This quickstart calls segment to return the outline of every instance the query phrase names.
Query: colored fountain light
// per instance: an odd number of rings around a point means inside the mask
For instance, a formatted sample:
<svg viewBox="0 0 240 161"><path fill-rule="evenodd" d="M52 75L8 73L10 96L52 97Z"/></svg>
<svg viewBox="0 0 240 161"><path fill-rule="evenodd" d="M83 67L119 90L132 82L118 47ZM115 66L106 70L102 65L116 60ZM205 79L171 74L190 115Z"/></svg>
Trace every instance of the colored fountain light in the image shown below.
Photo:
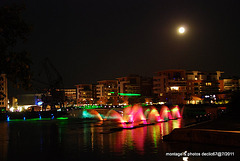
<svg viewBox="0 0 240 161"><path fill-rule="evenodd" d="M86 118L97 119L101 121L103 120L103 119L99 113L95 110L91 109L92 110L83 110L82 114L82 118Z"/></svg>
<svg viewBox="0 0 240 161"><path fill-rule="evenodd" d="M143 124L156 123L173 119L181 118L181 117L178 106L174 106L171 110L166 106L163 105L160 110L160 112L153 106L147 109L143 112L143 107L139 105L134 105L133 107L129 106L129 107L124 108L122 112L114 110L114 109L109 110L105 116L100 115L96 110L92 109L84 109L82 113L82 118L87 118L96 119L102 121L104 117L104 121L107 120L114 122L121 123L122 127L125 128L132 128L138 126L142 126Z"/></svg>
<svg viewBox="0 0 240 161"><path fill-rule="evenodd" d="M174 119L181 118L179 107L180 106L175 106L170 110L171 112L172 118Z"/></svg>
<svg viewBox="0 0 240 161"><path fill-rule="evenodd" d="M10 121L10 118L7 114L7 121Z"/></svg>
<svg viewBox="0 0 240 161"><path fill-rule="evenodd" d="M129 122L138 122L142 121L145 122L146 120L146 119L143 112L142 107L138 105L134 105L132 108L131 115L132 119L131 117L131 121L130 119Z"/></svg>
<svg viewBox="0 0 240 161"><path fill-rule="evenodd" d="M148 117L149 123L154 123L163 121L161 118L159 113L155 107L149 112Z"/></svg>
<svg viewBox="0 0 240 161"><path fill-rule="evenodd" d="M168 107L164 105L163 105L160 110L160 117L165 121L170 120L168 119L172 119L172 116L170 111Z"/></svg>
<svg viewBox="0 0 240 161"><path fill-rule="evenodd" d="M109 110L106 116L106 119L111 120L115 120L121 123L125 123L124 119L122 117L118 112L114 110L110 110L110 112Z"/></svg>

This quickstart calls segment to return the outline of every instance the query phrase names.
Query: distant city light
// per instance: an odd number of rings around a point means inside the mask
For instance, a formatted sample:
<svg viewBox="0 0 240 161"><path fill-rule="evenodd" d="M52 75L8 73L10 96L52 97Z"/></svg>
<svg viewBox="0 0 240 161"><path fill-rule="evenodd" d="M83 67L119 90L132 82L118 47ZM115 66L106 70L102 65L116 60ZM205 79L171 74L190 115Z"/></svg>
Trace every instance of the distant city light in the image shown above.
<svg viewBox="0 0 240 161"><path fill-rule="evenodd" d="M44 103L41 101L40 101L36 103L38 104L36 105L40 106Z"/></svg>

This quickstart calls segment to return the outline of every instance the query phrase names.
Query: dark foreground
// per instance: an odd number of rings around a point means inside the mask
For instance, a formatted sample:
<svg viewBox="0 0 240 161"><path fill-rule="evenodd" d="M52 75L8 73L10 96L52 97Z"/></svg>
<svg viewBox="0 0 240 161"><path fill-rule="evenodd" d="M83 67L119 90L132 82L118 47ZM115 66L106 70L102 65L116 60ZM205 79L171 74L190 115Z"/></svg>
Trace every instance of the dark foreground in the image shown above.
<svg viewBox="0 0 240 161"><path fill-rule="evenodd" d="M129 161L136 160L140 161L147 160L181 160L186 159L182 157L164 156L170 152L209 152L217 152L221 151L234 152L234 157L192 157L186 158L189 160L239 160L240 148L232 147L210 145L179 142L164 142L162 139L163 135L169 134L173 129L181 126L181 120L174 120L167 122L142 127L133 129L128 129L117 131L113 131L118 125L114 123L108 122L103 123L92 120L49 120L47 121L31 121L9 122L0 122L0 161L15 161L19 160L28 161L51 161L55 160L59 161L92 160L124 160Z"/></svg>

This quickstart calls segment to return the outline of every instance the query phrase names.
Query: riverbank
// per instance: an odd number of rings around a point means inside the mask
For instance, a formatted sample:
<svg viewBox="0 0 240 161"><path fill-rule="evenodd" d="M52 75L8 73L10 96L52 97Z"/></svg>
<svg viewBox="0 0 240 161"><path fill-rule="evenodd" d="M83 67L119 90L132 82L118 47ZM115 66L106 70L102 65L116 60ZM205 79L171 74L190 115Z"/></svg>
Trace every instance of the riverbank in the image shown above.
<svg viewBox="0 0 240 161"><path fill-rule="evenodd" d="M178 141L192 143L196 143L211 144L229 146L236 146L240 147L240 121L239 117L237 113L229 113L225 115L216 119L202 123L189 126L183 128L175 129L168 135L164 136L163 139L165 141Z"/></svg>

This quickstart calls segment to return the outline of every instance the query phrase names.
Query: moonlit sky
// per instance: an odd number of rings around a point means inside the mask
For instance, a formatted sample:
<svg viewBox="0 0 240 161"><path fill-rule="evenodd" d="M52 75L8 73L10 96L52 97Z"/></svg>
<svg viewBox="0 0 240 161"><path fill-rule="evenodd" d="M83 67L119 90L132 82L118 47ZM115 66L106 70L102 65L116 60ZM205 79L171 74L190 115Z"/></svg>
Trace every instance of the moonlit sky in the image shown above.
<svg viewBox="0 0 240 161"><path fill-rule="evenodd" d="M95 83L99 80L112 79L130 74L139 74L145 76L153 76L154 72L166 69L179 69L212 71L217 70L221 70L225 71L226 75L233 75L240 76L240 51L239 47L240 39L240 1L226 0L228 1L206 0L177 0L173 1L169 0L25 0L26 8L23 16L26 21L34 26L27 43L18 45L31 53L34 73L38 72L39 62L46 57L48 57L64 78L64 83L66 87L72 87L77 84L82 83ZM186 33L180 36L176 30L181 26L186 27ZM3 0L0 4L15 2L22 2L22 0Z"/></svg>

